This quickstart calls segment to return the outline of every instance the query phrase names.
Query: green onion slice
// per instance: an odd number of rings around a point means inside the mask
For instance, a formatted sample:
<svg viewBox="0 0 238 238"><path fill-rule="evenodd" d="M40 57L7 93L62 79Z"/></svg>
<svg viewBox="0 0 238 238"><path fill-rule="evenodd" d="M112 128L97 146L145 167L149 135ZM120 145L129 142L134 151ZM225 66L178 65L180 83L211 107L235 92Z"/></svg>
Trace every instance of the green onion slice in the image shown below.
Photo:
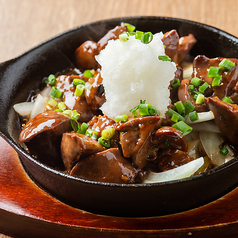
<svg viewBox="0 0 238 238"><path fill-rule="evenodd" d="M210 66L207 76L210 77L215 77L219 75L220 75L220 67L218 67Z"/></svg>
<svg viewBox="0 0 238 238"><path fill-rule="evenodd" d="M178 121L178 122L172 125L172 127L177 129L182 132L183 136L187 135L188 134L192 131L192 127L191 127L188 125L183 121Z"/></svg>
<svg viewBox="0 0 238 238"><path fill-rule="evenodd" d="M195 108L195 106L188 100L184 103L183 104L185 108L184 116L185 115L186 115L193 111Z"/></svg>
<svg viewBox="0 0 238 238"><path fill-rule="evenodd" d="M191 92L195 89L194 85L190 84L189 87L189 91Z"/></svg>
<svg viewBox="0 0 238 238"><path fill-rule="evenodd" d="M199 91L202 93L204 93L206 89L210 87L210 85L206 82L204 83L200 86L199 87Z"/></svg>
<svg viewBox="0 0 238 238"><path fill-rule="evenodd" d="M138 29L135 33L135 39L141 40L144 33L143 31L138 31Z"/></svg>
<svg viewBox="0 0 238 238"><path fill-rule="evenodd" d="M83 74L84 77L91 78L94 76L91 71L92 70L85 70ZM82 81L83 81L83 80L82 79Z"/></svg>
<svg viewBox="0 0 238 238"><path fill-rule="evenodd" d="M147 32L145 33L144 33L141 39L141 42L145 44L149 44L153 39L153 34L151 32Z"/></svg>
<svg viewBox="0 0 238 238"><path fill-rule="evenodd" d="M120 34L119 37L119 38L121 42L125 42L129 40L129 38L130 34L128 32L124 32Z"/></svg>
<svg viewBox="0 0 238 238"><path fill-rule="evenodd" d="M66 108L66 106L64 102L59 102L58 105L58 109L63 110L67 109Z"/></svg>
<svg viewBox="0 0 238 238"><path fill-rule="evenodd" d="M177 114L173 114L171 118L172 121L174 122L178 122L179 120L179 116Z"/></svg>
<svg viewBox="0 0 238 238"><path fill-rule="evenodd" d="M54 86L56 83L56 79L55 75L51 74L48 76L48 83L52 86Z"/></svg>
<svg viewBox="0 0 238 238"><path fill-rule="evenodd" d="M234 103L232 99L226 96L222 99L222 101L228 103L232 103L230 104Z"/></svg>
<svg viewBox="0 0 238 238"><path fill-rule="evenodd" d="M128 31L131 32L135 31L136 27L133 25L128 23L124 23L124 26L127 26Z"/></svg>
<svg viewBox="0 0 238 238"><path fill-rule="evenodd" d="M179 102L174 103L174 105L179 114L183 114L185 111L185 109L184 105L181 101L177 101Z"/></svg>
<svg viewBox="0 0 238 238"><path fill-rule="evenodd" d="M107 148L109 148L111 145L110 139L105 139L102 137L101 136L98 140L99 143L103 146Z"/></svg>
<svg viewBox="0 0 238 238"><path fill-rule="evenodd" d="M226 70L230 71L235 65L233 62L227 59L223 59L219 64L219 67Z"/></svg>
<svg viewBox="0 0 238 238"><path fill-rule="evenodd" d="M171 61L171 58L169 56L165 55L163 56L158 56L158 59L162 61Z"/></svg>
<svg viewBox="0 0 238 238"><path fill-rule="evenodd" d="M198 115L196 111L193 111L189 113L189 118L192 122L198 120L199 119Z"/></svg>
<svg viewBox="0 0 238 238"><path fill-rule="evenodd" d="M98 132L89 128L88 128L85 133L86 136L88 136L93 139L97 140L98 134Z"/></svg>
<svg viewBox="0 0 238 238"><path fill-rule="evenodd" d="M51 88L50 95L55 98L60 98L62 94L62 92L54 86Z"/></svg>
<svg viewBox="0 0 238 238"><path fill-rule="evenodd" d="M228 149L224 146L219 152L221 155L225 156L229 153Z"/></svg>
<svg viewBox="0 0 238 238"><path fill-rule="evenodd" d="M219 86L222 80L222 75L219 75L215 77L214 78L212 82L212 87L217 86Z"/></svg>
<svg viewBox="0 0 238 238"><path fill-rule="evenodd" d="M88 129L89 125L87 123L83 122L81 125L80 129L80 133L83 134L85 134L87 129Z"/></svg>
<svg viewBox="0 0 238 238"><path fill-rule="evenodd" d="M114 136L115 132L115 129L112 127L108 127L104 129L101 133L102 138L105 139L110 139Z"/></svg>
<svg viewBox="0 0 238 238"><path fill-rule="evenodd" d="M75 93L74 92L75 96L79 97L82 96L83 92L84 92L85 86L81 84L80 84L76 86Z"/></svg>
<svg viewBox="0 0 238 238"><path fill-rule="evenodd" d="M180 80L177 78L173 80L172 85L171 83L172 88L178 88L180 85Z"/></svg>
<svg viewBox="0 0 238 238"><path fill-rule="evenodd" d="M196 104L203 104L204 102L204 97L206 97L202 94L198 94L196 100Z"/></svg>
<svg viewBox="0 0 238 238"><path fill-rule="evenodd" d="M179 121L185 121L185 118L177 112L170 108L169 108L167 112L167 116L168 114L171 118L173 115L174 114L175 114L179 117Z"/></svg>
<svg viewBox="0 0 238 238"><path fill-rule="evenodd" d="M190 84L194 85L196 87L200 85L202 81L203 80L197 77L193 77L190 82Z"/></svg>
<svg viewBox="0 0 238 238"><path fill-rule="evenodd" d="M53 107L57 106L58 102L53 98L51 97L48 101L48 106L49 104L52 108Z"/></svg>
<svg viewBox="0 0 238 238"><path fill-rule="evenodd" d="M118 122L126 122L128 119L128 115L125 114L123 115L116 116L115 121Z"/></svg>
<svg viewBox="0 0 238 238"><path fill-rule="evenodd" d="M78 86L76 85L82 84L80 85L85 85L85 81L81 79L77 78L74 78L73 81L73 85Z"/></svg>

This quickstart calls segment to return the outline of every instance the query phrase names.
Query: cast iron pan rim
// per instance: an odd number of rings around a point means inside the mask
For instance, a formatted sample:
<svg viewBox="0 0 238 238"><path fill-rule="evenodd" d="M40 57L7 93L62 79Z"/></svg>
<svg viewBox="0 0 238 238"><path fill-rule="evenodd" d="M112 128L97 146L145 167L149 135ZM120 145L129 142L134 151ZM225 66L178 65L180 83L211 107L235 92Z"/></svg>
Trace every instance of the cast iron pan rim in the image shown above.
<svg viewBox="0 0 238 238"><path fill-rule="evenodd" d="M52 168L48 166L43 164L32 157L28 153L28 152L19 145L12 139L10 135L6 135L0 130L0 136L4 139L21 155L25 157L42 168L56 175L64 177L67 179L72 179L83 183L96 185L100 186L117 187L133 188L142 187L150 187L165 186L171 184L182 183L187 182L193 180L197 180L202 179L206 176L211 176L216 173L218 173L238 162L238 157L237 157L226 163L220 166L219 166L212 170L192 177L176 180L164 182L147 184L121 184L101 182L93 181L82 179L78 177L70 175L58 170ZM202 28L208 29L209 31L216 32L229 38L230 38L238 43L238 38L224 31L206 24L180 18L176 18L159 16L133 16L131 17L121 17L102 20L84 24L63 32L53 37L46 40L25 52L19 56L8 61L1 63L0 65L6 63L12 64L11 63L25 55L58 38L73 32L81 28L86 27L89 25L96 25L113 21L121 22L125 21L129 22L131 20L157 20L174 21L182 23L186 23L198 26Z"/></svg>

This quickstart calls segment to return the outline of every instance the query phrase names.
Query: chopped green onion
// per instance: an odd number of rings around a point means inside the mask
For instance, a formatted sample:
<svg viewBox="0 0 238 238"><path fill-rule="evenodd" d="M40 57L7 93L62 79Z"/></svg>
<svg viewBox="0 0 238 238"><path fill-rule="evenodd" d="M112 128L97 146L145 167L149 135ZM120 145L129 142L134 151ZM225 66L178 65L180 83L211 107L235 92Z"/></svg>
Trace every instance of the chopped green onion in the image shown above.
<svg viewBox="0 0 238 238"><path fill-rule="evenodd" d="M139 104L139 112L141 116L148 116L149 114L149 107L152 106L148 103L142 103L144 104Z"/></svg>
<svg viewBox="0 0 238 238"><path fill-rule="evenodd" d="M151 106L149 106L148 111L150 116L153 116L157 114L161 114L160 113L155 107Z"/></svg>
<svg viewBox="0 0 238 238"><path fill-rule="evenodd" d="M73 81L73 85L78 86L76 85L82 84L80 85L85 85L85 81L83 80L78 78L74 78ZM85 72L86 72L86 71L85 70Z"/></svg>
<svg viewBox="0 0 238 238"><path fill-rule="evenodd" d="M219 75L220 75L220 67L218 67L210 66L207 76L210 77L215 77Z"/></svg>
<svg viewBox="0 0 238 238"><path fill-rule="evenodd" d="M219 152L221 155L225 156L229 153L228 149L224 146Z"/></svg>
<svg viewBox="0 0 238 238"><path fill-rule="evenodd" d="M195 108L195 106L188 100L184 103L183 104L185 108L184 116L185 115L186 115L193 111Z"/></svg>
<svg viewBox="0 0 238 238"><path fill-rule="evenodd" d="M197 77L193 77L190 82L190 84L194 85L196 87L200 85L202 81L203 80Z"/></svg>
<svg viewBox="0 0 238 238"><path fill-rule="evenodd" d="M104 129L101 133L102 138L106 139L110 139L114 136L115 132L115 129L112 127L108 127Z"/></svg>
<svg viewBox="0 0 238 238"><path fill-rule="evenodd" d="M78 122L78 121L73 118L71 118L70 123L71 121L71 125L74 131L80 133L80 126Z"/></svg>
<svg viewBox="0 0 238 238"><path fill-rule="evenodd" d="M62 94L62 92L54 86L51 88L50 95L55 98L60 98Z"/></svg>
<svg viewBox="0 0 238 238"><path fill-rule="evenodd" d="M64 111L60 109L56 109L53 111L58 112L62 112Z"/></svg>
<svg viewBox="0 0 238 238"><path fill-rule="evenodd" d="M54 86L56 83L56 79L55 75L51 74L48 76L48 83L52 86Z"/></svg>
<svg viewBox="0 0 238 238"><path fill-rule="evenodd" d="M145 33L144 33L141 39L141 42L145 44L149 44L153 39L153 34L151 32L147 32Z"/></svg>
<svg viewBox="0 0 238 238"><path fill-rule="evenodd" d="M195 89L194 85L190 84L189 87L189 91L191 92Z"/></svg>
<svg viewBox="0 0 238 238"><path fill-rule="evenodd" d="M215 77L214 78L212 82L212 87L217 86L219 86L221 82L222 78L222 75L219 75Z"/></svg>
<svg viewBox="0 0 238 238"><path fill-rule="evenodd" d="M86 134L85 133L89 126L87 123L83 122L81 125L80 129L80 133L82 134Z"/></svg>
<svg viewBox="0 0 238 238"><path fill-rule="evenodd" d="M65 110L66 108L66 106L64 102L59 102L58 105L58 109Z"/></svg>
<svg viewBox="0 0 238 238"><path fill-rule="evenodd" d="M132 32L137 28L133 25L128 23L124 23L124 26L127 26L127 28L129 32Z"/></svg>
<svg viewBox="0 0 238 238"><path fill-rule="evenodd" d="M173 88L178 88L180 85L180 81L177 77L176 79L174 79L171 85Z"/></svg>
<svg viewBox="0 0 238 238"><path fill-rule="evenodd" d="M80 114L75 110L65 110L61 113L64 115L68 117L69 117L74 120L78 120L80 116Z"/></svg>
<svg viewBox="0 0 238 238"><path fill-rule="evenodd" d="M189 113L189 118L192 122L198 120L199 119L198 115L196 111L193 111Z"/></svg>
<svg viewBox="0 0 238 238"><path fill-rule="evenodd" d="M94 76L91 71L92 70L85 70L83 74L84 77L91 78Z"/></svg>
<svg viewBox="0 0 238 238"><path fill-rule="evenodd" d="M183 136L187 135L188 134L192 131L192 127L191 127L188 125L183 121L178 121L178 122L172 125L172 127L177 129L182 132Z"/></svg>
<svg viewBox="0 0 238 238"><path fill-rule="evenodd" d="M204 95L202 94L198 94L196 100L196 104L203 104L204 102Z"/></svg>
<svg viewBox="0 0 238 238"><path fill-rule="evenodd" d="M223 59L219 64L219 67L226 70L230 71L234 66L235 64L231 61L227 59Z"/></svg>
<svg viewBox="0 0 238 238"><path fill-rule="evenodd" d="M85 86L81 84L80 84L76 86L75 93L74 92L75 96L79 97L82 96L83 92L84 92Z"/></svg>
<svg viewBox="0 0 238 238"><path fill-rule="evenodd" d="M131 112L133 117L137 117L137 109L133 109L129 111Z"/></svg>
<svg viewBox="0 0 238 238"><path fill-rule="evenodd" d="M107 148L109 148L111 145L110 139L105 139L101 137L98 139L98 142L103 146Z"/></svg>
<svg viewBox="0 0 238 238"><path fill-rule="evenodd" d="M50 107L55 107L58 103L56 100L51 97L48 101L48 105L52 106Z"/></svg>
<svg viewBox="0 0 238 238"><path fill-rule="evenodd" d="M179 102L174 103L174 105L179 114L180 114L184 113L185 109L185 108L182 102L181 101L177 101Z"/></svg>
<svg viewBox="0 0 238 238"><path fill-rule="evenodd" d="M135 39L141 40L142 36L143 36L144 32L140 31L137 30L135 33Z"/></svg>
<svg viewBox="0 0 238 238"><path fill-rule="evenodd" d="M97 131L91 130L93 129L88 128L85 133L85 135L93 139L97 140L98 135Z"/></svg>
<svg viewBox="0 0 238 238"><path fill-rule="evenodd" d="M225 96L222 100L222 101L228 103L232 103L230 104L234 103L232 99L228 97Z"/></svg>
<svg viewBox="0 0 238 238"><path fill-rule="evenodd" d="M128 116L125 114L126 115L122 115L116 116L115 121L118 122L126 122L128 120Z"/></svg>
<svg viewBox="0 0 238 238"><path fill-rule="evenodd" d="M171 58L169 56L165 55L163 56L158 56L158 59L162 61L171 61Z"/></svg>
<svg viewBox="0 0 238 238"><path fill-rule="evenodd" d="M119 37L119 38L121 42L125 42L129 40L129 38L130 34L128 32L124 32L120 34Z"/></svg>
<svg viewBox="0 0 238 238"><path fill-rule="evenodd" d="M170 108L169 108L167 112L167 116L168 114L171 118L173 115L174 114L175 114L179 116L179 121L185 121L185 118L177 112Z"/></svg>
<svg viewBox="0 0 238 238"><path fill-rule="evenodd" d="M210 86L206 81L205 83L204 83L200 86L199 87L199 91L202 93L204 93L206 89Z"/></svg>
<svg viewBox="0 0 238 238"><path fill-rule="evenodd" d="M171 121L176 122L180 121L179 120L179 116L177 114L173 114L171 118Z"/></svg>

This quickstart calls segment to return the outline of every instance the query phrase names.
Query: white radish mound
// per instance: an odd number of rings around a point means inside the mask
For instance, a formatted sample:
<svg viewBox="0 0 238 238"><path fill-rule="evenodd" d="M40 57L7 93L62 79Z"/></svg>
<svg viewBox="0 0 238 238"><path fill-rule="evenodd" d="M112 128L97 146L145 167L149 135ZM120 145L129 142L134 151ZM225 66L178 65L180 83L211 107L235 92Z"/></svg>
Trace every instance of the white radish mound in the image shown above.
<svg viewBox="0 0 238 238"><path fill-rule="evenodd" d="M130 41L122 42L118 39L109 41L105 49L100 52L96 59L101 66L101 75L102 75L106 98L106 102L101 107L102 112L111 118L115 119L116 116L125 114L130 115L129 111L137 105L139 104L140 100L145 100L161 112L161 117L164 117L167 110L167 106L170 104L169 91L168 87L174 76L176 69L175 63L168 61L162 61L157 58L165 54L164 46L162 41L163 33L157 33L149 44L144 44L133 36L128 37Z"/></svg>

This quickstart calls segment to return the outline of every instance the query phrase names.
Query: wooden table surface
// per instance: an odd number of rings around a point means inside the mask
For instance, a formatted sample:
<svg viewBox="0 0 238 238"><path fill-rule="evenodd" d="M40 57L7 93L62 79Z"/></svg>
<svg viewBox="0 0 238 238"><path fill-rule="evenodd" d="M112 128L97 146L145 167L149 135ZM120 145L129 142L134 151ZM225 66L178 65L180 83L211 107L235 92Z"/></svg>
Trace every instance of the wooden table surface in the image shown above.
<svg viewBox="0 0 238 238"><path fill-rule="evenodd" d="M43 41L64 31L85 23L114 17L151 15L156 16L164 16L188 19L208 24L226 31L238 37L238 20L237 16L238 8L238 0L228 0L224 1L218 0L130 0L40 0L0 0L0 62L6 61L19 55ZM0 238L4 238L9 237L0 234Z"/></svg>

